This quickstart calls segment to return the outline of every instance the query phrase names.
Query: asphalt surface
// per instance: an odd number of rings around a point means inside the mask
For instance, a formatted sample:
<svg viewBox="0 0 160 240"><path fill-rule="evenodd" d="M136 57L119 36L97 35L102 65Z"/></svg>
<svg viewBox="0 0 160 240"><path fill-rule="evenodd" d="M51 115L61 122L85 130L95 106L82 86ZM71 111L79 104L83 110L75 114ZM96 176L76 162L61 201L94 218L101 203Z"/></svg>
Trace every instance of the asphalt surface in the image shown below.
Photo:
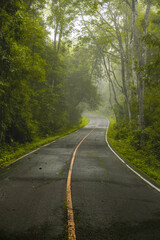
<svg viewBox="0 0 160 240"><path fill-rule="evenodd" d="M128 240L136 239L141 240L160 240L160 193L148 185L141 179L128 169L110 150L106 144L105 137L107 122L106 118L91 115L91 121L86 127L64 138L57 140L53 143L27 156L6 168L0 170L0 240L55 240L67 239L66 190L66 184L71 158L75 148L82 138L95 128L93 132L88 136L78 149L73 167L72 178L72 198L74 213L77 240L119 240L123 239Z"/></svg>

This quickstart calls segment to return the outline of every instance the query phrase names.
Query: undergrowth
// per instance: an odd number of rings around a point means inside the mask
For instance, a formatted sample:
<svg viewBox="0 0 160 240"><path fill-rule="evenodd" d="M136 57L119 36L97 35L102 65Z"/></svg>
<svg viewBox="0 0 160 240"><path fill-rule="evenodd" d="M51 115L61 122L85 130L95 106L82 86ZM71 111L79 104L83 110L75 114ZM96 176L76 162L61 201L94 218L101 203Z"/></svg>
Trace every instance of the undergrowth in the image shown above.
<svg viewBox="0 0 160 240"><path fill-rule="evenodd" d="M110 144L119 154L122 158L129 162L134 166L144 173L159 184L160 184L160 146L158 138L155 138L156 134L153 134L154 129L147 128L142 131L138 128L136 128L134 121L132 124L128 123L121 123L117 124L112 120L109 127L108 134L108 139Z"/></svg>

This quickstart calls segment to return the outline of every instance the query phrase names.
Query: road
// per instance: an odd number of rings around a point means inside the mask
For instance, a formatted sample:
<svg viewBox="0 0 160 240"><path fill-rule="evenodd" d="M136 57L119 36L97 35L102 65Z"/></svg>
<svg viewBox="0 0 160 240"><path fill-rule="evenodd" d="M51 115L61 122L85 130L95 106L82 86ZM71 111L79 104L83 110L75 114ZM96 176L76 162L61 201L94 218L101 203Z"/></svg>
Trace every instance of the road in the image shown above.
<svg viewBox="0 0 160 240"><path fill-rule="evenodd" d="M72 171L71 186L71 192L75 225L76 240L130 240L134 239L143 240L159 240L160 236L160 193L154 189L131 171L114 155L105 142L105 134L108 121L103 117L91 115L91 121L86 127L74 133L56 141L45 147L43 147L6 168L0 170L0 240L58 240L67 239L67 220L66 197L66 189L68 173L72 156L75 149L84 136L91 133L81 144L77 150Z"/></svg>

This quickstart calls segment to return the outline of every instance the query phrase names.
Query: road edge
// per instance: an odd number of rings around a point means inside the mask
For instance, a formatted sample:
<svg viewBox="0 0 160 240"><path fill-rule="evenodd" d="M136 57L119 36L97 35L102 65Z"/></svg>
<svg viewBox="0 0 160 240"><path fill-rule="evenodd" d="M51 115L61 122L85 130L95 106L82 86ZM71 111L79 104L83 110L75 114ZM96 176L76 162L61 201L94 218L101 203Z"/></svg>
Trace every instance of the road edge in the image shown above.
<svg viewBox="0 0 160 240"><path fill-rule="evenodd" d="M135 170L134 171L133 167L129 166L130 165L118 155L112 148L109 143L107 136L110 122L108 118L107 121L108 119L108 123L106 131L105 138L106 144L107 144L109 148L120 161L129 169L136 175L140 178L151 187L160 193L160 188L156 186L148 180Z"/></svg>
<svg viewBox="0 0 160 240"><path fill-rule="evenodd" d="M2 167L0 167L0 172L2 169L9 168L7 167L11 166L20 160L33 153L41 149L42 148L47 146L50 145L56 141L60 139L62 139L68 136L69 135L77 132L81 129L82 129L88 125L90 121L89 117L88 119L88 123L83 126L78 128L75 130L70 132L69 130L64 136L55 136L55 139L45 144L37 146L38 147L28 152L23 155L20 156L11 162ZM83 117L85 116L83 115L82 115Z"/></svg>

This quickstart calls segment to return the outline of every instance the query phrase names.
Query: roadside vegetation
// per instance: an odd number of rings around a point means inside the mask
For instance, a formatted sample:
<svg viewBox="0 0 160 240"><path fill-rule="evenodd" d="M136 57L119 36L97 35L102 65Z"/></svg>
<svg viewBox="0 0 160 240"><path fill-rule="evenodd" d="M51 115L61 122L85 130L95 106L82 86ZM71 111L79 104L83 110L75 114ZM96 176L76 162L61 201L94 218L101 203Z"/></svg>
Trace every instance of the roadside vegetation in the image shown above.
<svg viewBox="0 0 160 240"><path fill-rule="evenodd" d="M127 130L131 128L130 124L126 123L119 125L121 124L118 125L112 120L109 127L108 134L108 140L112 148L125 160L129 162L134 166L159 184L160 184L160 166L159 155L160 157L156 144L157 146L157 142L154 136L153 138L153 132L147 133L147 130L142 132L145 136L148 135L147 139L143 141L143 147L141 144L141 135L142 133L139 128L138 130L135 126L135 130L129 131Z"/></svg>
<svg viewBox="0 0 160 240"><path fill-rule="evenodd" d="M84 117L80 120L79 124L72 126L72 128L68 129L61 129L61 131L56 133L56 135L52 136L45 137L41 138L36 137L33 141L28 143L22 144L16 143L18 142L13 142L13 143L9 145L5 145L1 147L0 148L1 157L0 162L0 168L4 167L10 164L15 161L15 160L32 151L38 148L39 147L41 147L46 144L50 143L55 140L59 138L63 137L69 134L74 132L79 129L82 128L88 124L89 120L89 118L82 116Z"/></svg>

